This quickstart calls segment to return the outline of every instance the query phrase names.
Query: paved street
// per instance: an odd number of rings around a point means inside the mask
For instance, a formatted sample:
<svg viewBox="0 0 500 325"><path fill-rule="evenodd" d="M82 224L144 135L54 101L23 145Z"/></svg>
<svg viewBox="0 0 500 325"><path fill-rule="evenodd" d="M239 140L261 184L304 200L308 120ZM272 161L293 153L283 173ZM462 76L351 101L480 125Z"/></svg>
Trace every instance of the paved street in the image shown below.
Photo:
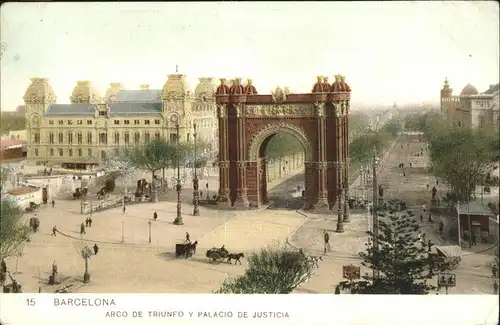
<svg viewBox="0 0 500 325"><path fill-rule="evenodd" d="M292 237L291 242L296 248L300 247L312 254L323 255L323 230L329 231L332 251L323 256L323 261L311 279L296 292L331 293L334 289L334 285L342 280L342 266L350 264L361 265L356 253L363 250L367 239L365 232L368 227L368 220L365 212L351 214L351 222L344 225L345 232L340 234L335 232L337 221L337 216L335 212L328 215L311 214L304 223ZM402 136L386 156L379 172L379 183L383 185L386 198L402 197L412 204L418 221L420 214L420 205L426 203L428 207L431 195L426 185L430 183L430 190L436 180L425 171L428 165L428 158L424 143L419 142L418 137ZM466 249L458 270L451 271L457 275L457 287L450 289L448 293L475 294L492 294L492 287L491 270L488 265L492 258L493 250L480 252L492 246L479 244L471 250ZM454 244L446 242L438 233L437 227L440 216L434 215L435 222L431 223L427 222L425 218L421 226L427 237L439 245ZM398 166L401 162L405 164L405 176ZM416 152L421 152L422 148L424 153L423 157L415 157ZM446 190L441 184L438 188L440 194ZM433 279L431 283L436 284L438 279ZM370 271L362 268L361 273ZM413 167L408 168L411 162Z"/></svg>
<svg viewBox="0 0 500 325"><path fill-rule="evenodd" d="M98 255L92 257L89 263L89 270L92 275L91 283L78 288L76 292L147 292L208 293L217 289L226 276L244 273L245 264L243 259L243 266L223 263L216 265L209 263L205 255L207 249L224 245L230 252L242 252L247 254L261 247L280 243L284 245L286 239L304 221L304 216L296 213L257 210L245 212L225 211L221 212L201 207L199 217L191 216L192 206L186 204L182 206L184 226L176 226L171 223L175 217L176 204L171 202L147 203L127 206L126 213L122 215L122 208L117 208L93 214L93 224L82 237L79 233L79 226L86 218L80 214L80 201L58 201L55 208L46 206L38 212L41 222L40 231L32 236L32 241L25 245L23 257L7 259L8 268L14 273L17 264L18 273L14 275L23 286L23 292L37 292L40 285L44 292L50 292L54 289L44 284L48 278L52 262L56 261L62 278L67 282L80 284L84 269L84 262L79 252L86 244L92 247L95 242L100 248ZM199 245L195 256L188 260L174 258L175 244L183 240L186 231L190 233L192 241L199 240ZM155 210L160 218L152 223L152 244L148 243L148 222ZM55 237L50 235L55 224L61 233ZM121 242L123 219L124 243Z"/></svg>

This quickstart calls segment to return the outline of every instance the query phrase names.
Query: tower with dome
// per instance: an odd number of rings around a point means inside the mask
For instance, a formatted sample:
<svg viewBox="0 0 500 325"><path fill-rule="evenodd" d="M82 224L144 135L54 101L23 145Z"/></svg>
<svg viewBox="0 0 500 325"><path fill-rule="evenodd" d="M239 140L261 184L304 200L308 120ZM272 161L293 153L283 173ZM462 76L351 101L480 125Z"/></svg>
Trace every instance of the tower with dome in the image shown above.
<svg viewBox="0 0 500 325"><path fill-rule="evenodd" d="M453 91L447 78L446 78L440 93L441 113L444 117L452 122L454 126L461 127L474 128L478 127L480 128L485 127L490 124L499 124L499 84L492 84L486 91L479 93L475 86L469 83L463 88L459 95L453 95Z"/></svg>

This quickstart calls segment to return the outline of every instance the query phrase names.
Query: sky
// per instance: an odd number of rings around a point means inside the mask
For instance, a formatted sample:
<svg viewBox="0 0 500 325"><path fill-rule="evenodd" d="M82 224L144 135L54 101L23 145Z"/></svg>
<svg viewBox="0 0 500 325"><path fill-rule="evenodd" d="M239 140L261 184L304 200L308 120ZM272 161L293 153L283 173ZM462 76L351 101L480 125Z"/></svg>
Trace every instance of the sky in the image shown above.
<svg viewBox="0 0 500 325"><path fill-rule="evenodd" d="M1 6L1 21L0 36L4 49L1 61L1 110L12 110L23 103L23 95L32 77L47 77L58 98L57 103L67 103L77 80L90 80L103 96L110 82L122 82L126 88L135 89L145 83L159 90L178 65L179 73L186 74L193 90L199 77L231 78L235 77L252 78L259 93L268 93L277 86L286 86L296 93L310 92L317 76L343 74L351 87L353 104L371 105L414 104L424 102L439 102L439 91L446 76L457 94L469 81L481 92L499 80L499 2L436 2L251 2L94 3L8 3Z"/></svg>

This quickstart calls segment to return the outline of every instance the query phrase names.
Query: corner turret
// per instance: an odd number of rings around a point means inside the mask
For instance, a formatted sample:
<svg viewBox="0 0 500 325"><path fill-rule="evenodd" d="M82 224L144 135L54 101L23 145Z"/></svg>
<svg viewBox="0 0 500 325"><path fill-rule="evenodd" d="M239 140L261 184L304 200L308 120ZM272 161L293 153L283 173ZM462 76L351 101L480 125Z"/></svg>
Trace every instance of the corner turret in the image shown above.
<svg viewBox="0 0 500 325"><path fill-rule="evenodd" d="M72 104L97 104L102 103L102 99L97 90L95 90L90 81L77 81L77 84L73 90L72 94L70 98Z"/></svg>

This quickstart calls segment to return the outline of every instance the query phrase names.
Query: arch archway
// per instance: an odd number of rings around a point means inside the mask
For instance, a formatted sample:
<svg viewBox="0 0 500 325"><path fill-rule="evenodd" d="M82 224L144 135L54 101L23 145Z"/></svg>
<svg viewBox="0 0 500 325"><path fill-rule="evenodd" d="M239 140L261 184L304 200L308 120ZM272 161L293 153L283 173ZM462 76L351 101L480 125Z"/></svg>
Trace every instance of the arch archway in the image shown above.
<svg viewBox="0 0 500 325"><path fill-rule="evenodd" d="M218 199L218 207L239 207L260 206L265 202L267 189L265 185L265 160L262 150L269 138L281 132L294 136L301 144L304 149L305 161L305 196L304 205L305 209L324 209L333 205L340 196L341 189L340 184L344 183L347 175L348 116L350 100L350 89L333 87L341 82L337 81L332 85L321 83L319 88L315 85L312 93L304 94L289 94L277 93L270 95L258 95L247 86L234 84L230 89L222 82L217 91L216 98L219 127L219 158L220 184Z"/></svg>

